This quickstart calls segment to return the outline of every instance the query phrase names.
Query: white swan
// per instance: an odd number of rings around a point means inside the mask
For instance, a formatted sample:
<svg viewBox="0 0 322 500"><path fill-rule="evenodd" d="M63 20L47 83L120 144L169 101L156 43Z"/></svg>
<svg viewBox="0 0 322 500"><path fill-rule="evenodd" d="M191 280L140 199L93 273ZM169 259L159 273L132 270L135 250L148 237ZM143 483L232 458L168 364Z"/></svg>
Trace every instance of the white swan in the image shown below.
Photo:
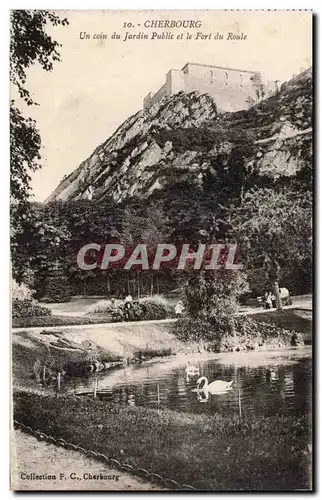
<svg viewBox="0 0 322 500"><path fill-rule="evenodd" d="M203 391L212 393L226 391L232 388L233 381L227 382L228 381L217 380L209 384L208 383L208 379L205 376L201 377L197 380L197 389ZM204 383L201 389L200 384L204 381Z"/></svg>

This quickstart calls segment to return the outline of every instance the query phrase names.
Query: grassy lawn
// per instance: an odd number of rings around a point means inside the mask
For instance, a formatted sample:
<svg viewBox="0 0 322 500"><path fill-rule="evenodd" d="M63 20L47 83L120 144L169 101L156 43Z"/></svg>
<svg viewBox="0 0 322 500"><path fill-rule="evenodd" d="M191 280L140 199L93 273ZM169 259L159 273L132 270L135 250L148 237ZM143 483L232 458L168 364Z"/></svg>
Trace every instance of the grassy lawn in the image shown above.
<svg viewBox="0 0 322 500"><path fill-rule="evenodd" d="M183 484L189 484L198 489L209 490L217 489L222 490L230 489L243 490L310 489L308 442L310 443L310 423L307 417L298 415L263 417L253 416L242 422L235 416L180 414L174 411L122 406L107 403L91 398L55 397L17 392L14 396L14 419L53 436L105 454L136 467L140 467Z"/></svg>

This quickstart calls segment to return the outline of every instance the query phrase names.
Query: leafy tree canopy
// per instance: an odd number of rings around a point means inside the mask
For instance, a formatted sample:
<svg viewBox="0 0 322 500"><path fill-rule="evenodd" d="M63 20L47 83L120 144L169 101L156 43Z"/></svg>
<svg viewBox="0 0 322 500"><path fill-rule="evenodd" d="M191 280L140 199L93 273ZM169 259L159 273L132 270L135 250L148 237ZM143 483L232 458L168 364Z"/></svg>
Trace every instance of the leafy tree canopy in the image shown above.
<svg viewBox="0 0 322 500"><path fill-rule="evenodd" d="M54 61L60 61L60 55L57 49L61 46L57 41L53 40L46 30L48 24L55 26L60 24L64 25L68 25L68 21L66 18L62 19L53 12L46 10L12 10L10 18L11 23L10 34L11 38L10 45L10 79L13 84L17 86L20 95L30 106L34 102L25 86L26 80L26 70L33 64L38 63L46 71L52 71Z"/></svg>
<svg viewBox="0 0 322 500"><path fill-rule="evenodd" d="M265 188L248 191L239 207L230 207L228 219L232 227L232 234L242 253L244 263L249 267L256 265L266 266L273 281L278 280L281 265L289 266L295 262L299 266L307 266L307 262L311 261L312 233L312 195L311 191L301 192L295 192L285 189L278 191Z"/></svg>

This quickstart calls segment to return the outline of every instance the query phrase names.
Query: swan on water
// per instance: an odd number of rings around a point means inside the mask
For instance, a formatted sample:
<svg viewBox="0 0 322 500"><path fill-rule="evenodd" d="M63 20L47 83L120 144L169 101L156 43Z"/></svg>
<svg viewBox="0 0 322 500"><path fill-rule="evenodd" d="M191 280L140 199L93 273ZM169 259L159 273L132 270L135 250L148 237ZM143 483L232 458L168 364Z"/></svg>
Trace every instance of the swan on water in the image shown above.
<svg viewBox="0 0 322 500"><path fill-rule="evenodd" d="M219 380L217 380L209 384L208 381L207 377L203 376L197 380L197 388L198 390L207 391L211 393L217 392L226 391L232 388L233 381L228 381L230 382ZM204 383L202 387L200 387L200 385L203 381Z"/></svg>

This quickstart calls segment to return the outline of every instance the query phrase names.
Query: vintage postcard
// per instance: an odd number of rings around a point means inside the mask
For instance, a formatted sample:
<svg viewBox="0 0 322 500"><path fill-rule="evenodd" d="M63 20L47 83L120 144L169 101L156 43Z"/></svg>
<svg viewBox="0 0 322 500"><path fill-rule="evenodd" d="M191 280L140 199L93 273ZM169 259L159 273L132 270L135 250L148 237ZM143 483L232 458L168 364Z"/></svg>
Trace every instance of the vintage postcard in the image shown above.
<svg viewBox="0 0 322 500"><path fill-rule="evenodd" d="M10 144L11 150L12 378L11 481L12 490L201 491L308 491L314 488L312 473L312 178L312 11L220 11L14 10L10 12Z"/></svg>

